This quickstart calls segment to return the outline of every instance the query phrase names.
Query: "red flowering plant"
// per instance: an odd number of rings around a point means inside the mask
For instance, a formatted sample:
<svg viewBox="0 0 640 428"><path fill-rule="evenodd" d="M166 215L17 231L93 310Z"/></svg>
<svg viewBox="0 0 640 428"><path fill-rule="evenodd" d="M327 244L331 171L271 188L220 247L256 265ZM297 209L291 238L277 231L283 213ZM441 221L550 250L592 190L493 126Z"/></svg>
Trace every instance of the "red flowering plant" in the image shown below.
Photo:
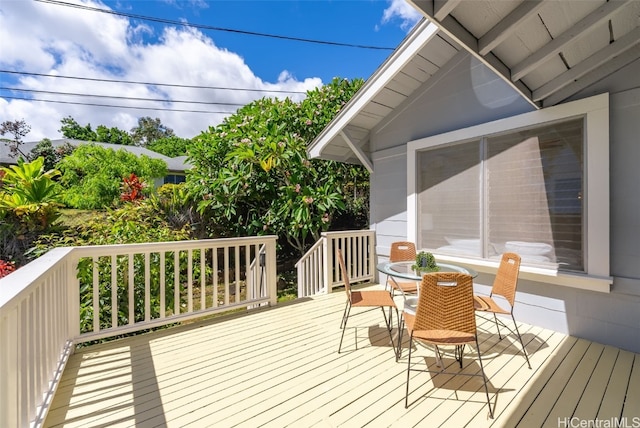
<svg viewBox="0 0 640 428"><path fill-rule="evenodd" d="M123 183L121 187L122 191L120 198L120 200L127 202L133 202L141 200L145 197L142 192L146 186L144 182L138 177L133 173L128 177L123 178Z"/></svg>
<svg viewBox="0 0 640 428"><path fill-rule="evenodd" d="M2 278L7 275L16 270L14 263L5 261L1 259L0 260L0 278Z"/></svg>

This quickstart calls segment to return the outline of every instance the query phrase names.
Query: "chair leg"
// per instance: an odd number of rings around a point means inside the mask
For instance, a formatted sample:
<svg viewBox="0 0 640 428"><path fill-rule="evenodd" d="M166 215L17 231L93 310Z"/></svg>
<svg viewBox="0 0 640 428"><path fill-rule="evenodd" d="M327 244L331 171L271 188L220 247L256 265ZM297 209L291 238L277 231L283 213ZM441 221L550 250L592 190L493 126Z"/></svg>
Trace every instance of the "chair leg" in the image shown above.
<svg viewBox="0 0 640 428"><path fill-rule="evenodd" d="M498 321L497 316L495 312L493 312L494 316L494 319L498 333L500 341L502 338L500 330Z"/></svg>
<svg viewBox="0 0 640 428"><path fill-rule="evenodd" d="M398 361L401 356L402 348L402 342L404 327L405 326L404 321L404 317L399 318L399 325L398 342L396 356L396 362Z"/></svg>
<svg viewBox="0 0 640 428"><path fill-rule="evenodd" d="M409 386L410 374L412 343L412 334L411 332L409 340L409 344L407 372L406 388L405 401L405 409L408 408L408 402Z"/></svg>
<svg viewBox="0 0 640 428"><path fill-rule="evenodd" d="M463 354L465 345L459 345L455 347L455 354L454 352L455 358L459 363L461 370L463 367Z"/></svg>
<svg viewBox="0 0 640 428"><path fill-rule="evenodd" d="M478 359L481 370L481 372L483 379L485 392L489 409L491 419L495 418L494 417L493 411L490 400L488 391L487 380L484 370L478 341L476 335L476 350L478 355Z"/></svg>
<svg viewBox="0 0 640 428"><path fill-rule="evenodd" d="M341 321L340 328L343 329L346 324L346 320L348 316L347 313L351 306L349 301L347 301L345 307L343 314L343 316Z"/></svg>
<svg viewBox="0 0 640 428"><path fill-rule="evenodd" d="M389 310L389 316L388 320L384 310L384 307L381 307L385 321L393 350L396 357L396 362L398 360L396 347L393 340L392 327L393 318L392 316L393 312L392 309L393 309L390 305Z"/></svg>
<svg viewBox="0 0 640 428"><path fill-rule="evenodd" d="M345 309L345 316L343 320L344 321L344 325L341 324L342 332L342 333L339 346L338 353L340 353L343 340L346 329L346 326L350 310L351 305L349 303ZM357 337L356 340L357 342Z"/></svg>
<svg viewBox="0 0 640 428"><path fill-rule="evenodd" d="M521 336L518 329L517 324L513 315L514 314L511 314L517 335L522 347L523 353L527 362L529 370L530 368L531 370L531 365Z"/></svg>

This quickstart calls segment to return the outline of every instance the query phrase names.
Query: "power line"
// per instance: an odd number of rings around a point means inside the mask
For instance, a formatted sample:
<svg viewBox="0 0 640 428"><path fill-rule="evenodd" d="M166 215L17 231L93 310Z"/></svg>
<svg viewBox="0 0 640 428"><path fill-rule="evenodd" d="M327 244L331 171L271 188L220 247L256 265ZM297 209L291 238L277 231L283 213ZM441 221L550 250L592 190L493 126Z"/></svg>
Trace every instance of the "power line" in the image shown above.
<svg viewBox="0 0 640 428"><path fill-rule="evenodd" d="M285 40L327 45L355 48L392 51L396 48L335 42L318 40L270 34L218 27L201 24L193 24L179 21L147 16L114 11L115 10L101 9L79 4L74 4L58 0L36 0L34 1L45 3L91 11L105 13L130 18L138 19L179 26L183 26L214 31L220 31Z"/></svg>
<svg viewBox="0 0 640 428"><path fill-rule="evenodd" d="M102 107L107 107L125 109L143 110L164 111L179 112L194 113L217 114L233 114L235 111L213 111L193 110L162 108L137 107L131 106L111 105L92 103L86 103L66 101L51 100L32 98L25 98L10 96L2 96L6 99L11 99L29 101L47 102L54 103L63 104L80 105Z"/></svg>
<svg viewBox="0 0 640 428"><path fill-rule="evenodd" d="M0 73L45 77L69 79L103 82L107 82L133 84L138 84L152 86L160 86L184 88L222 90L252 92L284 93L299 94L304 94L307 92L299 91L273 90L265 89L243 88L207 86L194 85L174 84L147 82L111 79L70 76L45 74L39 73L23 72L8 70L4 70L0 69Z"/></svg>
<svg viewBox="0 0 640 428"><path fill-rule="evenodd" d="M197 101L181 100L159 99L135 97L117 96L91 94L64 92L29 89L6 87L0 87L0 90L16 91L21 92L27 92L58 95L75 96L99 98L119 99L126 100L146 101L159 102L181 103L214 105L237 106L239 107L245 105L238 103L215 102Z"/></svg>

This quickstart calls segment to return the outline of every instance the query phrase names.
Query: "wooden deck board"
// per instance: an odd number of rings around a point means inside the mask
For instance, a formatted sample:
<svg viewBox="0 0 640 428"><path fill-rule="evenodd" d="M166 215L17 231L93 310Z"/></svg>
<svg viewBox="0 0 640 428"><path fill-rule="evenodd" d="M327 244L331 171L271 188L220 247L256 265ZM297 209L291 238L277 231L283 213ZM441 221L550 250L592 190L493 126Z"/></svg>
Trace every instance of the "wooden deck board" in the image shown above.
<svg viewBox="0 0 640 428"><path fill-rule="evenodd" d="M629 385L623 407L622 417L626 418L630 421L634 421L632 419L640 417L638 409L640 409L640 359L638 354L636 354L625 352L630 358L633 358L633 364L630 376L629 377Z"/></svg>
<svg viewBox="0 0 640 428"><path fill-rule="evenodd" d="M624 399L624 393L621 397L618 393L622 390L626 391L626 381L620 378L612 379L612 374L616 365L622 362L617 360L619 355L619 349L612 347L606 346L603 351L592 374L589 378L583 394L572 416L584 420L595 420L598 416L598 411L605 396L610 379L616 383L620 382L619 386L613 386L609 393L613 399L611 405L616 406L615 401L619 407L618 415L620 413ZM624 363L620 368L620 373L629 372L631 367L624 367ZM615 388L615 392L611 391ZM566 416L565 412L562 416Z"/></svg>
<svg viewBox="0 0 640 428"><path fill-rule="evenodd" d="M238 313L77 350L69 361L44 426L51 427L280 427L318 427L507 426L543 426L569 410L582 418L606 417L609 413L638 418L640 398L640 358L635 354L519 323L533 367L528 369L518 341L509 334L499 341L494 324L478 317L480 347L490 387L490 398L495 408L495 420L489 419L483 385L480 377L437 375L411 371L409 409L404 409L408 337L404 337L402 358L396 363L380 310L350 317L343 344L343 353L337 354L341 331L339 326L344 306L344 293L336 293L243 314ZM412 352L412 364L434 363L434 350L417 345ZM463 372L477 373L480 367L472 353L466 352ZM458 367L449 354L443 361L458 371Z"/></svg>

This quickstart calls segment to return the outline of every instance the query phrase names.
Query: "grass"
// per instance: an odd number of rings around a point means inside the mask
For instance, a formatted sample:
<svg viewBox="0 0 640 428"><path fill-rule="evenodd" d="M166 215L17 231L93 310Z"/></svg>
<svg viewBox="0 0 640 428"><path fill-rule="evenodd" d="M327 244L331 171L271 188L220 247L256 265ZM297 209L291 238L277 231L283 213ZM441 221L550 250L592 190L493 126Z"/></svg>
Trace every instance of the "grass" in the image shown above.
<svg viewBox="0 0 640 428"><path fill-rule="evenodd" d="M72 228L76 228L81 225L85 224L89 221L94 219L101 214L101 211L91 210L67 209L60 209L61 216L60 217L60 222L65 226Z"/></svg>

